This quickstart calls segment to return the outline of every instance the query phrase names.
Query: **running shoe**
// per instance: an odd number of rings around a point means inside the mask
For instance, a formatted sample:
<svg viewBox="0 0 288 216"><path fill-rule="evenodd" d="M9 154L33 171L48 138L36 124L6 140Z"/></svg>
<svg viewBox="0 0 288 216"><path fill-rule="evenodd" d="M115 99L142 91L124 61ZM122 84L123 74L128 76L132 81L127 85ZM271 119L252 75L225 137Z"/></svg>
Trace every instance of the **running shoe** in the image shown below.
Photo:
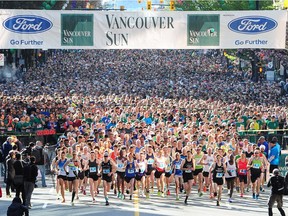
<svg viewBox="0 0 288 216"><path fill-rule="evenodd" d="M12 198L11 194L7 195L6 194L6 198Z"/></svg>
<svg viewBox="0 0 288 216"><path fill-rule="evenodd" d="M122 197L121 196L121 193L119 191L117 197L118 198Z"/></svg>
<svg viewBox="0 0 288 216"><path fill-rule="evenodd" d="M132 200L132 195L130 195L130 200Z"/></svg>
<svg viewBox="0 0 288 216"><path fill-rule="evenodd" d="M167 194L168 196L171 195L170 190L167 190Z"/></svg>
<svg viewBox="0 0 288 216"><path fill-rule="evenodd" d="M161 192L162 191L158 190L157 196L161 196Z"/></svg>
<svg viewBox="0 0 288 216"><path fill-rule="evenodd" d="M165 193L163 192L161 192L161 196L164 197L165 197Z"/></svg>
<svg viewBox="0 0 288 216"><path fill-rule="evenodd" d="M109 203L107 199L105 205L108 206L109 206Z"/></svg>
<svg viewBox="0 0 288 216"><path fill-rule="evenodd" d="M187 195L184 201L184 204L189 204L187 203L188 197Z"/></svg>
<svg viewBox="0 0 288 216"><path fill-rule="evenodd" d="M86 190L83 190L83 195L86 195Z"/></svg>
<svg viewBox="0 0 288 216"><path fill-rule="evenodd" d="M259 195L258 193L255 197L256 201L257 200L259 199Z"/></svg>
<svg viewBox="0 0 288 216"><path fill-rule="evenodd" d="M121 199L124 200L125 199L125 195L123 194L121 194Z"/></svg>
<svg viewBox="0 0 288 216"><path fill-rule="evenodd" d="M176 201L179 201L179 195L176 196Z"/></svg>
<svg viewBox="0 0 288 216"><path fill-rule="evenodd" d="M256 199L256 196L254 192L252 195L253 200L254 199Z"/></svg>
<svg viewBox="0 0 288 216"><path fill-rule="evenodd" d="M126 193L127 194L129 194L129 190L127 188Z"/></svg>
<svg viewBox="0 0 288 216"><path fill-rule="evenodd" d="M198 193L199 197L202 197L204 195L202 194L204 193L200 192Z"/></svg>
<svg viewBox="0 0 288 216"><path fill-rule="evenodd" d="M96 201L93 197L92 203L96 203Z"/></svg>
<svg viewBox="0 0 288 216"><path fill-rule="evenodd" d="M207 191L207 187L205 185L203 188L203 192L206 192Z"/></svg>
<svg viewBox="0 0 288 216"><path fill-rule="evenodd" d="M241 193L240 196L241 197L243 198L243 193Z"/></svg>
<svg viewBox="0 0 288 216"><path fill-rule="evenodd" d="M116 195L117 194L116 187L114 190L114 195Z"/></svg>
<svg viewBox="0 0 288 216"><path fill-rule="evenodd" d="M150 196L149 192L146 192L146 199L149 199L150 197Z"/></svg>
<svg viewBox="0 0 288 216"><path fill-rule="evenodd" d="M247 186L246 192L249 192L249 188Z"/></svg>
<svg viewBox="0 0 288 216"><path fill-rule="evenodd" d="M220 206L219 200L218 202L217 200L216 206Z"/></svg>
<svg viewBox="0 0 288 216"><path fill-rule="evenodd" d="M233 202L231 198L229 198L228 201L230 203L232 203Z"/></svg>
<svg viewBox="0 0 288 216"><path fill-rule="evenodd" d="M239 193L240 192L240 188L238 187L236 187L236 191Z"/></svg>
<svg viewBox="0 0 288 216"><path fill-rule="evenodd" d="M214 197L217 197L217 192L214 192Z"/></svg>

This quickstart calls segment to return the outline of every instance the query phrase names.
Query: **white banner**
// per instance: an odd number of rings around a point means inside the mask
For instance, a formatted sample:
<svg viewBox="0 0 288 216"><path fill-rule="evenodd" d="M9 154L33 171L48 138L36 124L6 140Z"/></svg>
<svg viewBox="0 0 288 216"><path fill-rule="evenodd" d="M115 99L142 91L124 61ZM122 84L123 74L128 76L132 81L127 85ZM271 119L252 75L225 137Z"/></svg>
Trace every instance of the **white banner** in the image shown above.
<svg viewBox="0 0 288 216"><path fill-rule="evenodd" d="M4 58L5 58L3 53L0 53L0 66L4 66Z"/></svg>
<svg viewBox="0 0 288 216"><path fill-rule="evenodd" d="M30 48L43 49L210 49L261 48L284 49L286 38L286 29L287 11L232 11L186 12L159 12L149 11L133 12L111 11L51 11L43 10L39 11L35 10L0 10L0 49L32 49Z"/></svg>

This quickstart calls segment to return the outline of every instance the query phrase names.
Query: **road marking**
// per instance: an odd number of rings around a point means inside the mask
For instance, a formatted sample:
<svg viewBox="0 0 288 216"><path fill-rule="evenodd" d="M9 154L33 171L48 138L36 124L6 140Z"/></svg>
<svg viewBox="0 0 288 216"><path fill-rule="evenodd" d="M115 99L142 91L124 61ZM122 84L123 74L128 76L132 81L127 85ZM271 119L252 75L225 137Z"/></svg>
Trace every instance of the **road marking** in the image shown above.
<svg viewBox="0 0 288 216"><path fill-rule="evenodd" d="M138 191L134 192L134 210L135 208L134 216L139 216L140 215L139 208L139 204Z"/></svg>
<svg viewBox="0 0 288 216"><path fill-rule="evenodd" d="M47 203L44 203L42 207L44 210L47 206Z"/></svg>

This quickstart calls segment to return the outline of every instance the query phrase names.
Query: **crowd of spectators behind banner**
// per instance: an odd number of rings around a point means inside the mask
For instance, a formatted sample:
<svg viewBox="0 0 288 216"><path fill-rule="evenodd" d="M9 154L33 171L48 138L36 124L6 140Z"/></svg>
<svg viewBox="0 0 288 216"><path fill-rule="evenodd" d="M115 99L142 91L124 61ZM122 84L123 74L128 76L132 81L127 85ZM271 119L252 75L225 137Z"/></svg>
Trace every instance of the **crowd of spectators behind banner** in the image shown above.
<svg viewBox="0 0 288 216"><path fill-rule="evenodd" d="M237 143L239 137L244 134L241 130L282 129L286 127L287 97L278 83L262 80L256 83L250 80L251 74L249 70L239 72L238 66L227 68L227 60L217 51L209 51L204 54L196 51L182 50L83 50L61 51L52 51L44 63L28 69L22 81L0 84L1 95L0 100L1 113L0 122L0 134L31 133L45 129L55 129L56 133L65 134L71 145L76 142L79 135L95 136L94 141L99 142L99 138L109 136L112 143L116 141L127 142L140 133L148 141L147 137L153 136L155 141L158 136L162 139L168 137L169 141L186 138L188 143L196 140L192 137L197 136L196 141L204 135L208 137L207 141L219 143L221 135L225 138L229 135ZM271 51L262 51L258 56L267 61L271 58Z"/></svg>

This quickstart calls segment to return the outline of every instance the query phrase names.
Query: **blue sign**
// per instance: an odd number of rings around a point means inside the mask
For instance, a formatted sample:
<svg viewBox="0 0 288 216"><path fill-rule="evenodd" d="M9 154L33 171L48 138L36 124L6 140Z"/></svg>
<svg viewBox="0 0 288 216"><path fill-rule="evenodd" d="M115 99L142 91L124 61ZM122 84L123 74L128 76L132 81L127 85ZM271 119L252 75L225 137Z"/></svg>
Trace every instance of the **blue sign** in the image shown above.
<svg viewBox="0 0 288 216"><path fill-rule="evenodd" d="M271 31L277 27L278 25L278 23L273 19L267 17L261 16L245 16L247 17L242 17L232 20L228 25L229 29L235 32L243 34L258 34L265 33Z"/></svg>
<svg viewBox="0 0 288 216"><path fill-rule="evenodd" d="M3 22L3 27L12 32L23 34L32 34L41 33L46 31L52 28L53 25L51 21L43 17L32 15L21 15L17 16L14 16L7 19Z"/></svg>

